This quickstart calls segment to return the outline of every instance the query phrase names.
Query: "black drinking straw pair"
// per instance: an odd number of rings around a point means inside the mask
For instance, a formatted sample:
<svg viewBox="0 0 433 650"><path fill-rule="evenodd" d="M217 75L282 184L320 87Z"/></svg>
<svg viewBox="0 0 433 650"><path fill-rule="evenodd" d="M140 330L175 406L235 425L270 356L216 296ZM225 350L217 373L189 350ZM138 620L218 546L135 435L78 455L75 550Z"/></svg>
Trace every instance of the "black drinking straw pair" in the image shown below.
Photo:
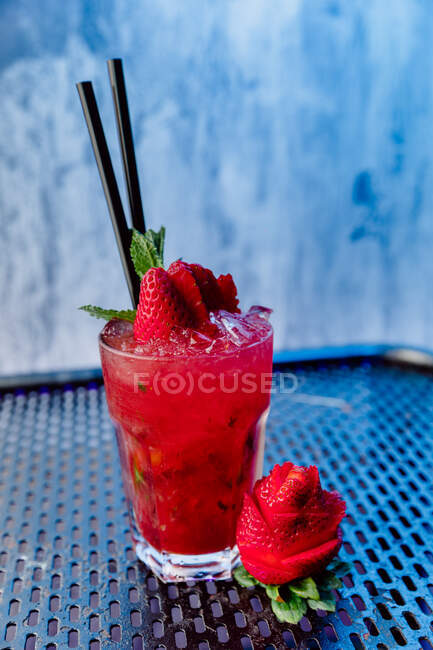
<svg viewBox="0 0 433 650"><path fill-rule="evenodd" d="M102 184L110 215L133 307L137 307L139 294L139 280L136 274L130 257L129 250L131 239L131 231L128 226L119 191L94 92L91 81L76 83L81 102ZM111 59L107 63L117 122L119 141L122 153L123 166L128 197L132 226L141 232L145 233L145 225L130 118L122 63L122 59Z"/></svg>

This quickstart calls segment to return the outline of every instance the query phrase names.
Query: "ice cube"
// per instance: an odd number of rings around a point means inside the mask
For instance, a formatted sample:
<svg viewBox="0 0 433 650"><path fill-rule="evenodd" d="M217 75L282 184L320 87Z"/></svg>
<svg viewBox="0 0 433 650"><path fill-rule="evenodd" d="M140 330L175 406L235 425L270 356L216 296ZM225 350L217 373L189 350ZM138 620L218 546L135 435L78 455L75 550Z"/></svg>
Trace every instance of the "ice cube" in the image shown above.
<svg viewBox="0 0 433 650"><path fill-rule="evenodd" d="M246 315L247 318L251 318L251 317L264 319L265 321L269 321L270 316L273 310L259 305L252 305Z"/></svg>
<svg viewBox="0 0 433 650"><path fill-rule="evenodd" d="M236 314L222 310L221 310L215 314L215 319L220 329L228 340L238 347L243 346L255 337L255 328L246 319L244 314Z"/></svg>

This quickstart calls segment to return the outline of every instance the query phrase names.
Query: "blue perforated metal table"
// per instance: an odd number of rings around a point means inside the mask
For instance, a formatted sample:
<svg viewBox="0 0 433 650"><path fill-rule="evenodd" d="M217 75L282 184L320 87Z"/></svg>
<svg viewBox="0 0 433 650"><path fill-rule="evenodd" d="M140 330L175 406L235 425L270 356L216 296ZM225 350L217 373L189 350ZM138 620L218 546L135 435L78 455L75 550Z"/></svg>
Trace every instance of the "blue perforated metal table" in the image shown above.
<svg viewBox="0 0 433 650"><path fill-rule="evenodd" d="M347 501L349 514L343 525L345 542L342 556L354 564L338 597L337 613L330 615L308 614L298 626L277 623L260 588L242 589L231 581L163 585L134 558L113 430L106 409L103 385L98 375L35 378L17 383L10 380L0 393L0 649L65 648L204 649L356 648L410 648L433 649L433 368L407 363L381 354L326 360L275 364L275 373L294 372L299 385L294 393L274 393L267 437L266 472L274 463L286 460L319 466L325 487L340 489Z"/></svg>

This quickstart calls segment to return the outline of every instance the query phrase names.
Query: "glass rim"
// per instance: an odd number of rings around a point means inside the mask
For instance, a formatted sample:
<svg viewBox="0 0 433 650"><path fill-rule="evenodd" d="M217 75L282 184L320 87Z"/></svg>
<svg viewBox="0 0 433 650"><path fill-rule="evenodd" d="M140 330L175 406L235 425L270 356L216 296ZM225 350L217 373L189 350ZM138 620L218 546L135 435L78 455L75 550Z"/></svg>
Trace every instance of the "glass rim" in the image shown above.
<svg viewBox="0 0 433 650"><path fill-rule="evenodd" d="M103 340L102 333L102 329L98 336L99 347L104 349L113 354L123 358L130 358L135 360L162 361L178 361L186 359L191 360L195 359L228 358L237 356L244 350L249 350L269 340L274 334L273 326L267 321L269 329L266 335L248 345L243 345L231 352L224 352L214 355L205 351L191 354L186 353L181 355L177 354L160 355L140 354L133 352L129 352L117 349Z"/></svg>

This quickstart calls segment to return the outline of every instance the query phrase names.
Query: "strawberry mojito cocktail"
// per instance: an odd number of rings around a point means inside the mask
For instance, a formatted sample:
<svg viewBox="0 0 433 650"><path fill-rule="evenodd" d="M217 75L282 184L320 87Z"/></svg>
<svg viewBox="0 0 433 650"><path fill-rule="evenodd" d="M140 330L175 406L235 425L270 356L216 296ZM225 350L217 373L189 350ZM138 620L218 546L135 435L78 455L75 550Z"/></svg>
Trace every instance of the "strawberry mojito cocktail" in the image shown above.
<svg viewBox="0 0 433 650"><path fill-rule="evenodd" d="M272 364L272 328L268 322L269 310L255 306L244 314L238 307L237 291L231 275L216 277L211 271L199 265L176 261L167 270L153 266L142 274L139 304L136 312L121 312L104 327L100 336L100 351L109 412L116 428L124 484L130 512L133 539L137 554L162 580L183 580L189 578L228 578L236 562L235 531L244 493L249 491L262 473L265 424L269 408Z"/></svg>

